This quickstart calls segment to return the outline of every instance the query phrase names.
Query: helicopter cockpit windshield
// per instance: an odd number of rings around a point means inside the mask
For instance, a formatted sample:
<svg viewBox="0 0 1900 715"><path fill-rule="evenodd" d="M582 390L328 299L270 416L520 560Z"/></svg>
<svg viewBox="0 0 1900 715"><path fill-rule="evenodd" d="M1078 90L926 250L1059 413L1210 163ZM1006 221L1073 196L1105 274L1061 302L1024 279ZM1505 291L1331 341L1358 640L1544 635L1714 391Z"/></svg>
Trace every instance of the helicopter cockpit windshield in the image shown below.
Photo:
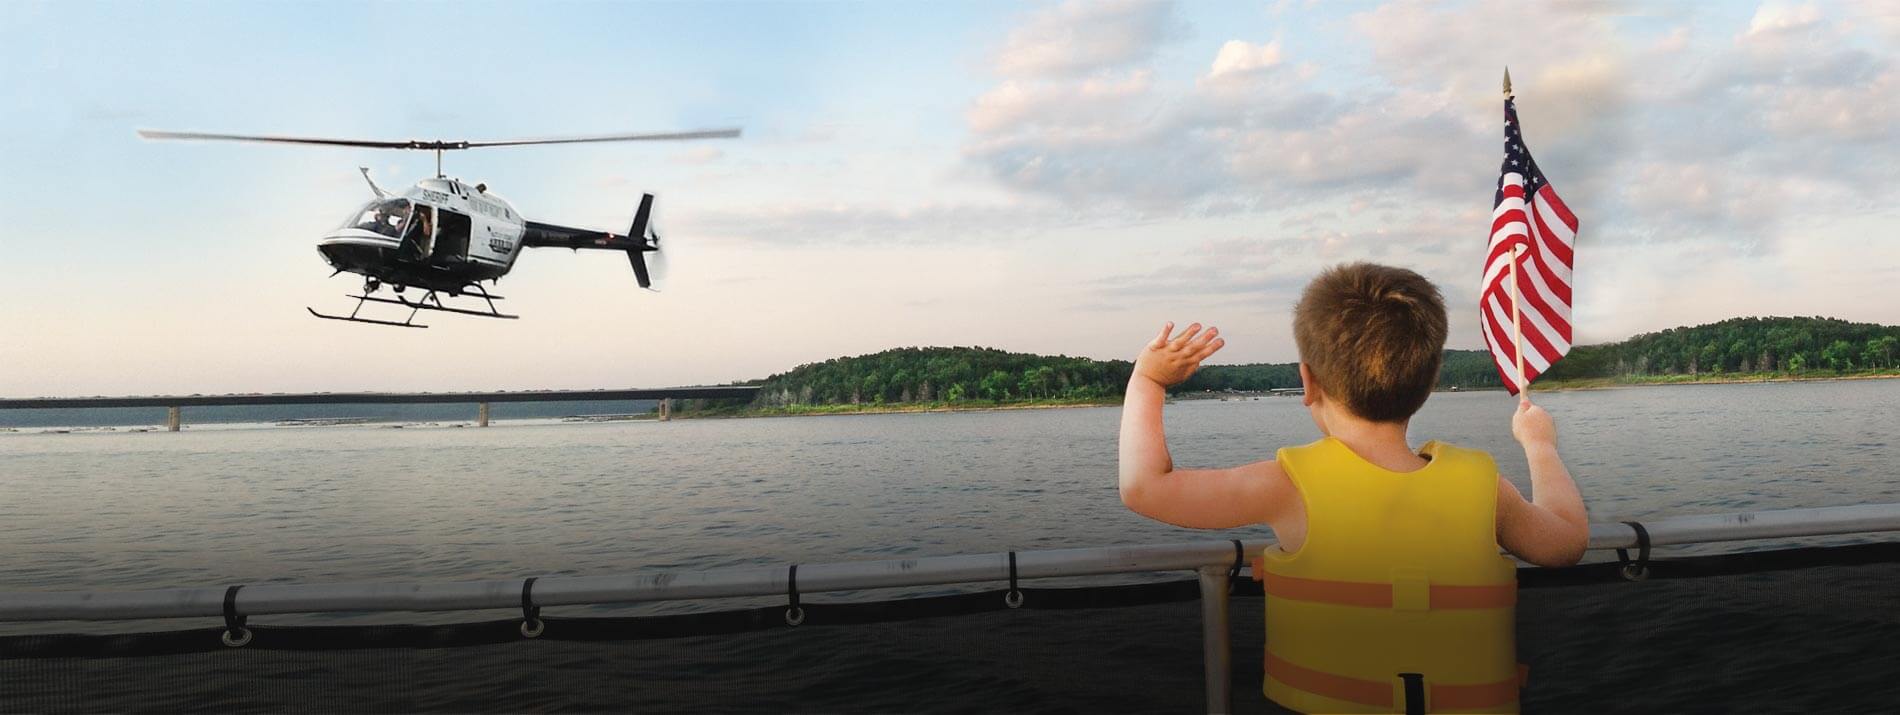
<svg viewBox="0 0 1900 715"><path fill-rule="evenodd" d="M375 232L391 238L401 239L412 211L412 201L401 198L391 198L372 201L357 212L346 222L344 227Z"/></svg>

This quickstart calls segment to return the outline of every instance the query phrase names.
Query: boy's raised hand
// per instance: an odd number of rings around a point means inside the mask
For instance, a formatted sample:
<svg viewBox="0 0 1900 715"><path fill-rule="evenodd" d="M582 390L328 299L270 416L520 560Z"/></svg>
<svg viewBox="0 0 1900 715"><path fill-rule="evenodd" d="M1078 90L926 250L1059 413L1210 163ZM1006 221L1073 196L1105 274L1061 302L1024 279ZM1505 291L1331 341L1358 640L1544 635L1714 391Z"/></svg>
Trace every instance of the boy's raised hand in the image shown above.
<svg viewBox="0 0 1900 715"><path fill-rule="evenodd" d="M1540 406L1534 404L1527 399L1523 399L1518 403L1518 407L1512 418L1512 434L1526 448L1537 445L1556 446L1556 428L1552 416Z"/></svg>
<svg viewBox="0 0 1900 715"><path fill-rule="evenodd" d="M1134 373L1137 377L1144 377L1164 387L1171 387L1188 379L1199 367L1200 363L1224 346L1224 340L1219 338L1217 327L1202 331L1200 323L1192 324L1178 336L1170 337L1174 326L1170 321L1162 329L1155 339L1145 346L1135 362Z"/></svg>

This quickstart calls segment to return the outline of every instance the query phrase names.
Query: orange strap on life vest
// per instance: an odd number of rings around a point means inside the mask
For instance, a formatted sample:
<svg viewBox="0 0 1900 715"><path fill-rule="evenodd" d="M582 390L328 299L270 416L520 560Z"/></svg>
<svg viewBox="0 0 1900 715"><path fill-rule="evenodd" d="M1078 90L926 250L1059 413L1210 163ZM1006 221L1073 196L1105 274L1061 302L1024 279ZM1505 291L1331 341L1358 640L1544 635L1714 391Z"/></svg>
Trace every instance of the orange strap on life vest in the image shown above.
<svg viewBox="0 0 1900 715"><path fill-rule="evenodd" d="M1268 574L1257 568L1255 573L1263 576L1265 595L1279 598L1369 608L1393 608L1395 601L1395 588L1393 584L1312 579ZM1517 598L1516 584L1470 586L1462 585L1430 584L1425 591L1426 601L1422 606L1427 609L1470 609L1507 608L1515 605Z"/></svg>
<svg viewBox="0 0 1900 715"><path fill-rule="evenodd" d="M1360 679L1308 668L1286 661L1269 651L1266 655L1265 671L1267 676L1293 688L1336 700L1383 708L1393 708L1395 703L1395 682ZM1493 683L1473 684L1429 684L1429 701L1431 709L1439 711L1453 711L1501 707L1517 701L1522 677Z"/></svg>

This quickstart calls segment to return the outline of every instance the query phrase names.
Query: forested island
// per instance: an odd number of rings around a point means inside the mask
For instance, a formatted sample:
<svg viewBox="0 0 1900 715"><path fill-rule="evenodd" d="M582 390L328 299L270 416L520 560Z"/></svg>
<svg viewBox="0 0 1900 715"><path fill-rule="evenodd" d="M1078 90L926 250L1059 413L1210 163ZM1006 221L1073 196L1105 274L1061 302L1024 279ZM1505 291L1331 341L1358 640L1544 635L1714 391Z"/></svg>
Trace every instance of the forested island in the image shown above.
<svg viewBox="0 0 1900 715"><path fill-rule="evenodd" d="M787 372L743 383L762 387L751 405L681 404L682 413L739 414L800 414L1112 404L1118 402L1132 369L1131 361L1027 354L980 347L910 347L798 366ZM1538 389L1673 382L1835 378L1900 374L1900 328L1817 317L1751 317L1639 335L1616 343L1577 346L1534 386ZM1177 396L1266 392L1301 387L1296 362L1205 366L1186 382L1169 391ZM1503 386L1487 352L1479 350L1446 350L1439 390L1499 389Z"/></svg>

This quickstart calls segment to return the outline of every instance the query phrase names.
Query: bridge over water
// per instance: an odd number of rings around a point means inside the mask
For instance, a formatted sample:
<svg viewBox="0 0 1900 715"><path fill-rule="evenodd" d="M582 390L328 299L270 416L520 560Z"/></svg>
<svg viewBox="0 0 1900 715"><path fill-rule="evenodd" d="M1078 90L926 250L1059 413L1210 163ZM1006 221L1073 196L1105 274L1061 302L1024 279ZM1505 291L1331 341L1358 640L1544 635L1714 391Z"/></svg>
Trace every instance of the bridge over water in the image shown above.
<svg viewBox="0 0 1900 715"><path fill-rule="evenodd" d="M751 399L760 387L747 385L725 385L589 390L540 390L485 392L405 393L383 392L343 392L97 397L23 398L0 399L0 409L168 407L166 429L179 432L182 407L249 405L385 404L477 404L477 426L488 427L490 403L659 400L661 420L669 419L672 401L678 399Z"/></svg>

